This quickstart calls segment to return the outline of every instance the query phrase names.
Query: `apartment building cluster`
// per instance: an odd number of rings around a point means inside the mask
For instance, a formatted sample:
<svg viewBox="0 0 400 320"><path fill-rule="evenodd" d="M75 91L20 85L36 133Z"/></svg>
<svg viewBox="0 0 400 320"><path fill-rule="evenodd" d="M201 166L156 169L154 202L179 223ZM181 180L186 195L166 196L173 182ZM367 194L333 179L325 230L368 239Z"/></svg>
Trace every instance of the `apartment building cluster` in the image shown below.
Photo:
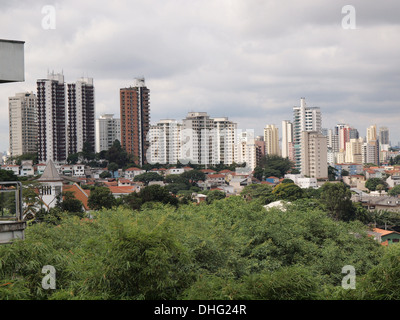
<svg viewBox="0 0 400 320"><path fill-rule="evenodd" d="M112 114L104 114L99 119L95 119L95 91L93 78L81 78L73 83L66 83L63 74L57 74L53 73L48 74L47 78L37 80L37 92L18 93L13 97L9 97L9 156L15 157L29 153L38 153L38 162L45 163L52 161L58 165L66 164L69 155L86 150L99 152L110 148L115 140L119 140L123 148L133 154L139 165L144 165L148 145L146 138L149 128L149 91L145 86L144 79L137 79L134 87L120 89L121 119L114 119Z"/></svg>
<svg viewBox="0 0 400 320"><path fill-rule="evenodd" d="M59 165L65 164L69 155L79 152L86 148L96 152L108 150L117 139L126 151L133 156L135 162L139 167L147 163L171 164L184 163L207 165L245 163L252 171L265 155L278 155L293 161L297 170L304 176L319 179L328 179L328 165L361 165L367 163L377 164L391 157L388 128L372 126L367 129L366 138L360 137L358 130L347 124L338 124L332 129L323 129L322 124L322 116L320 107L308 107L304 98L300 98L300 106L293 106L293 120L282 120L281 137L278 128L275 124L266 124L263 135L255 136L254 130L241 130L236 123L225 117L212 117L205 112L188 112L185 118L180 121L173 119L163 119L150 125L150 90L146 86L144 78L135 78L132 86L120 89L120 118L114 118L114 114L106 113L95 119L95 92L93 78L82 78L73 83L65 83L63 74L48 73L48 78L37 80L37 92L18 93L9 100L10 155L13 157L28 153L38 152L39 163L46 163L50 160Z"/></svg>
<svg viewBox="0 0 400 320"><path fill-rule="evenodd" d="M26 93L18 93L13 97L9 97L9 122L10 156L14 157L28 153L37 152L39 162L46 162L50 160L59 163L66 162L68 155L81 151L86 142L94 151L95 143L95 114L94 87L92 78L82 78L74 83L65 83L63 74L49 73L47 78L37 80L37 93L30 92Z"/></svg>
<svg viewBox="0 0 400 320"><path fill-rule="evenodd" d="M216 165L221 163L229 165L233 163L245 163L249 168L254 169L256 165L256 141L253 130L248 130L244 131L237 128L237 123L231 121L226 117L211 118L206 112L189 112L186 117L181 123L174 119L164 119L151 126L149 132L149 141L150 147L148 151L147 158L150 163L171 164L175 164L179 162L185 164L189 163L193 164Z"/></svg>

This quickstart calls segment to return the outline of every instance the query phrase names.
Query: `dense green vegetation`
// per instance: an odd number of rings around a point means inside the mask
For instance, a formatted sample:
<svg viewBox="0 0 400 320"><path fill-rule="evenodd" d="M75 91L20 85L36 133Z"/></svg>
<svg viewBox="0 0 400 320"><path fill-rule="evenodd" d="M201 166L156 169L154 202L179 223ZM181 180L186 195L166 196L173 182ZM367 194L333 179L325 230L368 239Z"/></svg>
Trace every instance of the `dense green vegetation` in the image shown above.
<svg viewBox="0 0 400 320"><path fill-rule="evenodd" d="M342 205L327 204L328 200L319 194L306 190L300 199L292 201L285 211L263 208L264 203L274 200L281 195L268 186L243 190L249 197L233 196L221 200L217 192L208 203L171 205L161 187L151 186L138 198L147 200L135 209L120 206L91 212L91 217L87 218L58 211L58 218L50 222L35 223L27 228L25 240L0 247L0 299L236 299L274 299L398 299L400 290L398 282L400 246L396 245L386 249L367 235L367 226L357 218L353 207L354 218L343 221L334 213L346 210L347 192L341 189L336 190ZM357 276L356 290L342 288L342 268L347 265L354 266ZM53 265L56 271L56 289L42 289L42 266ZM326 192L335 192L332 186L328 185Z"/></svg>

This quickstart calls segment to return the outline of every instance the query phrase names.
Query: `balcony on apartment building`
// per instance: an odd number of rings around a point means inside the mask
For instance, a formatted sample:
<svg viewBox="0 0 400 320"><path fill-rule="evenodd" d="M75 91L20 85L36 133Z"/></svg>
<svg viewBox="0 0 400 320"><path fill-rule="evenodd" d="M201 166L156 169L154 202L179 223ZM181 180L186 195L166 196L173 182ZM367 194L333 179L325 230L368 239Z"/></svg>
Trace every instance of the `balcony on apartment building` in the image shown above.
<svg viewBox="0 0 400 320"><path fill-rule="evenodd" d="M2 199L6 197L8 201L2 203L0 207L0 244L8 243L18 238L24 238L24 232L26 224L22 216L22 186L20 182L0 182L0 195ZM0 83L22 82L25 80L24 71L24 41L6 40L0 39Z"/></svg>

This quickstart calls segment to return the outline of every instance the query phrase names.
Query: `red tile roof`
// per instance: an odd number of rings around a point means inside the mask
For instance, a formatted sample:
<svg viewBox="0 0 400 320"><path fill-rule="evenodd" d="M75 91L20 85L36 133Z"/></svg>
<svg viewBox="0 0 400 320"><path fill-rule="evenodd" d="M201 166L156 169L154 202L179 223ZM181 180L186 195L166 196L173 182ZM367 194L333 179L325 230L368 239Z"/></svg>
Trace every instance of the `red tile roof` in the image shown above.
<svg viewBox="0 0 400 320"><path fill-rule="evenodd" d="M225 175L221 174L210 174L209 176L208 174L208 179L214 179L221 178L225 178Z"/></svg>
<svg viewBox="0 0 400 320"><path fill-rule="evenodd" d="M126 171L144 171L141 169L136 167L132 167L125 170Z"/></svg>
<svg viewBox="0 0 400 320"><path fill-rule="evenodd" d="M72 185L67 185L63 186L63 191L68 191L73 192L75 198L81 201L85 209L85 210L89 210L88 202L88 198L90 195L90 190L83 189L78 186L79 185L74 184Z"/></svg>
<svg viewBox="0 0 400 320"><path fill-rule="evenodd" d="M113 194L121 194L123 193L128 194L134 192L135 192L136 188L135 186L119 186L121 187L115 186L110 186L108 187Z"/></svg>

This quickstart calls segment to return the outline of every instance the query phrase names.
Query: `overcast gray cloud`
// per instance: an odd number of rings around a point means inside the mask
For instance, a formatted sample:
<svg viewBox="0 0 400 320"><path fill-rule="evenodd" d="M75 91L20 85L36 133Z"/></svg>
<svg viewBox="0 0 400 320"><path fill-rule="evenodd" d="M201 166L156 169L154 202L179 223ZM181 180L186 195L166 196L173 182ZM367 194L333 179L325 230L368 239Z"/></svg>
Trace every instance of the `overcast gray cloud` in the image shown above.
<svg viewBox="0 0 400 320"><path fill-rule="evenodd" d="M164 118L183 119L189 111L206 111L212 116L226 116L238 122L239 129L255 129L256 134L261 134L264 126L271 123L279 125L283 119L292 119L292 107L299 104L300 97L305 97L308 105L321 107L323 114L323 126L329 128L340 122L345 122L359 129L361 135L365 135L365 128L372 124L390 127L392 143L400 140L400 129L398 125L400 65L400 17L398 0L379 2L369 0L346 1L336 0L320 1L216 0L76 1L32 1L22 0L18 1L0 0L0 25L2 32L0 38L26 41L25 50L26 82L0 86L0 110L4 115L0 120L0 151L8 149L8 117L7 98L19 91L36 91L36 80L47 76L47 71L63 72L67 82L75 81L83 75L93 77L95 82L97 116L105 112L119 115L119 88L131 85L135 76L144 76L151 91L151 122ZM356 10L356 30L342 29L342 6L352 4ZM56 8L56 30L42 29L42 7L50 4Z"/></svg>

